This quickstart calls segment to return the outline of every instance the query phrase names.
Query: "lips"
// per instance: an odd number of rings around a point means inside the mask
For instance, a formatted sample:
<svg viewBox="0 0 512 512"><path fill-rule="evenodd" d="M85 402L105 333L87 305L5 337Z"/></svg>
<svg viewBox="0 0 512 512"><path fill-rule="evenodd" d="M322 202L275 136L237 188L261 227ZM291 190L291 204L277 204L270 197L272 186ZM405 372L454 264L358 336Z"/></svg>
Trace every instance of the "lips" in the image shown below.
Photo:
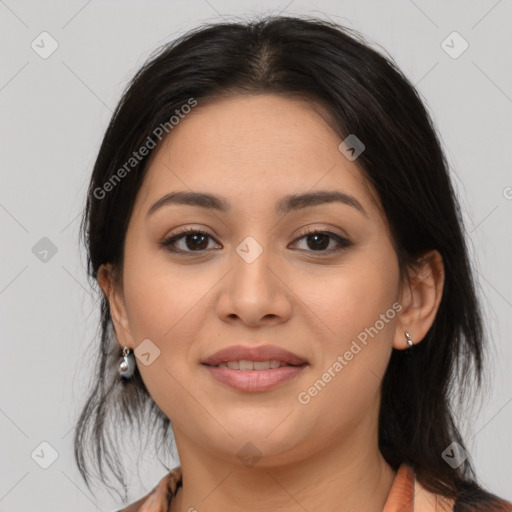
<svg viewBox="0 0 512 512"><path fill-rule="evenodd" d="M266 392L293 380L303 374L309 364L305 359L287 350L277 346L269 345L257 347L250 347L238 345L220 350L202 361L202 366L212 378L223 385L244 393Z"/></svg>
<svg viewBox="0 0 512 512"><path fill-rule="evenodd" d="M245 347L240 345L225 348L217 352L203 360L202 364L209 366L217 366L222 363L226 363L236 361L244 361L261 362L274 360L291 366L299 366L308 364L306 360L291 352L278 346L270 345L255 347Z"/></svg>

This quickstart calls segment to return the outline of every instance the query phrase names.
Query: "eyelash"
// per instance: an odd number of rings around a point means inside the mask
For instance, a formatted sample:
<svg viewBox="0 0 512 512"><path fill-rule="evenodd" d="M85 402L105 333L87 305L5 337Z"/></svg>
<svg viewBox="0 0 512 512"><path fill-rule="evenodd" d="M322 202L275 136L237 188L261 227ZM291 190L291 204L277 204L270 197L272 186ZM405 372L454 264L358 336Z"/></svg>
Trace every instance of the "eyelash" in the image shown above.
<svg viewBox="0 0 512 512"><path fill-rule="evenodd" d="M191 254L204 252L206 249L195 251L186 251L172 247L179 239L184 238L188 235L193 234L198 234L206 236L212 239L214 238L208 233L199 229L187 228L178 233L159 242L159 245L172 253ZM333 249L316 251L312 250L306 250L306 252L319 253L325 253L329 254L336 253L353 245L348 239L328 231L316 230L310 230L303 234L295 240L295 242L316 234L327 235L337 243L338 243L338 247Z"/></svg>

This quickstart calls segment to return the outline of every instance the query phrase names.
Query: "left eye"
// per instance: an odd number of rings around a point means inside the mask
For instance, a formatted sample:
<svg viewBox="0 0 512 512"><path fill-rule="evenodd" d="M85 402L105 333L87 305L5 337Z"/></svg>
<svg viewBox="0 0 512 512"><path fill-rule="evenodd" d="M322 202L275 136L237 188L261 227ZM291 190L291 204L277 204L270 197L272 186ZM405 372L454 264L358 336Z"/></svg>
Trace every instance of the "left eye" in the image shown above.
<svg viewBox="0 0 512 512"><path fill-rule="evenodd" d="M314 247L314 252L318 252L320 249L320 252L336 252L348 247L352 244L349 240L336 234L331 232L319 231L313 231L304 235L297 239L297 241L304 240L312 240L313 242L307 244ZM321 250L326 248L330 245L330 241L334 241L337 246L328 250Z"/></svg>
<svg viewBox="0 0 512 512"><path fill-rule="evenodd" d="M206 232L195 229L189 229L161 241L160 245L165 248L174 253L201 252L207 249L208 245L208 238L214 239ZM310 249L312 246L312 251L305 249L300 249L308 252L337 252L352 245L349 240L334 233L326 231L313 231L307 233L296 239L294 243L305 240ZM185 241L185 248L176 247L177 242ZM337 244L334 248L327 249L333 240Z"/></svg>

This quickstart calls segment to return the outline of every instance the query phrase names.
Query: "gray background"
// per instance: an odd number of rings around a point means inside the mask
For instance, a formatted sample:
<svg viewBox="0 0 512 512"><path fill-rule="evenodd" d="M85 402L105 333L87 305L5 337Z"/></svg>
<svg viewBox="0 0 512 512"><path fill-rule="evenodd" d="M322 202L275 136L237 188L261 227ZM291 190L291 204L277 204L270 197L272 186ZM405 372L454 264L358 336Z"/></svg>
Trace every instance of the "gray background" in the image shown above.
<svg viewBox="0 0 512 512"><path fill-rule="evenodd" d="M510 467L512 419L512 349L510 333L512 329L512 251L511 236L512 192L511 160L512 78L510 50L512 43L512 1L319 1L259 1L193 0L168 2L98 1L37 2L0 0L0 105L1 161L0 216L1 227L0 302L2 319L0 429L1 454L0 511L111 511L119 507L110 495L98 489L97 499L87 490L76 469L72 452L72 432L90 380L92 355L96 341L97 301L87 283L82 252L77 243L79 221L87 183L102 136L125 84L153 49L201 22L250 16L262 13L310 14L329 18L361 31L371 43L384 47L421 92L440 131L461 200L492 342L489 393L473 417L462 419L472 457L483 484L502 497L512 500ZM149 453L143 456L139 481L134 469L131 483L131 502L153 487L166 472ZM455 59L448 54L441 43L455 30L470 44L467 50ZM32 47L46 30L59 43L56 51L44 60ZM58 252L42 252L49 241L39 241L47 236ZM58 457L46 470L39 466L50 461L54 449ZM452 52L462 48L456 39L452 45ZM45 52L50 48L50 39L45 39Z"/></svg>

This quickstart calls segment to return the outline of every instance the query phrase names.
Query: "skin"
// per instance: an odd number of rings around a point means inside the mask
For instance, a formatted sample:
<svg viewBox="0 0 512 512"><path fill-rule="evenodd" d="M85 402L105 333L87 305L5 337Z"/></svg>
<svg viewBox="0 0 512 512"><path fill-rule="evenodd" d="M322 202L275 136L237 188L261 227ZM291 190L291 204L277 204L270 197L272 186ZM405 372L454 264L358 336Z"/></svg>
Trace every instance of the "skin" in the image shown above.
<svg viewBox="0 0 512 512"><path fill-rule="evenodd" d="M122 282L116 282L108 264L102 267L97 279L110 304L118 344L134 349L148 337L161 353L149 366L136 362L152 398L172 421L184 482L169 510L186 511L193 507L200 512L241 510L381 511L396 475L378 450L378 417L381 383L393 348L401 350L408 348L404 332L408 331L415 344L420 343L433 322L440 302L444 280L441 256L435 250L425 254L418 268L409 272L410 282L401 282L398 263L385 216L372 199L372 192L355 161L349 161L337 148L342 140L330 127L320 109L299 100L268 94L232 97L196 107L174 129L154 155L136 201L126 235ZM235 390L214 380L200 363L219 349L237 344L252 346L275 344L294 352L310 363L297 377L265 392L251 393ZM297 400L298 393L308 390L365 329L373 325L397 302L403 307L306 406ZM320 190L339 190L357 198L367 215L348 205L332 203L278 215L274 204L285 195ZM225 197L232 205L226 213L185 205L169 205L145 215L153 203L171 191L207 192ZM185 226L207 231L211 238L178 240L174 245L188 254L174 254L157 243ZM305 235L306 227L347 237L353 245L333 253L337 241L323 238L321 250ZM263 249L261 256L248 264L235 250L250 235ZM248 441L257 448L262 458L249 468L237 455Z"/></svg>

